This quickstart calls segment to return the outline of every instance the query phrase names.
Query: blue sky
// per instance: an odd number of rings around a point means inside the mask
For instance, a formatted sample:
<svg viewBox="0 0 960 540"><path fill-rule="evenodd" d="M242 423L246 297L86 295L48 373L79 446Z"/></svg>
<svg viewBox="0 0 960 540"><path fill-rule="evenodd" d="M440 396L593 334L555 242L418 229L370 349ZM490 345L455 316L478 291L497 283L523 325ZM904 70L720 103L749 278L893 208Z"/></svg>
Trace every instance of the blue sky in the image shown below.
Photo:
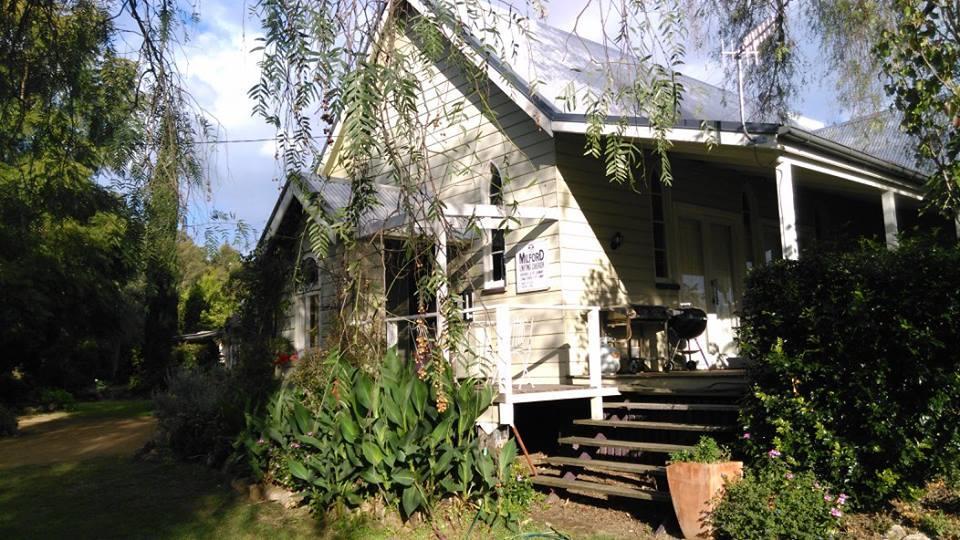
<svg viewBox="0 0 960 540"><path fill-rule="evenodd" d="M255 40L260 34L259 21L249 15L247 2L237 3L222 0L199 3L200 22L192 29L189 40L183 47L180 63L188 89L196 101L218 125L220 140L260 139L273 137L275 132L260 119L251 115L252 103L246 92L258 80L257 54L250 52L257 44ZM252 228L251 242L255 242L264 227L280 189L278 166L274 157L275 147L271 142L211 144L208 152L210 190L192 194L188 222L191 235L202 243L205 231L211 230L210 217L214 211L229 212ZM795 108L805 116L828 124L847 119L831 97L832 91L821 83L806 85ZM703 52L691 50L683 73L731 89L733 81L724 81L724 71L717 52ZM547 4L547 23L571 31L583 2L556 1ZM598 39L602 33L598 18L599 1L581 18L577 33L586 38ZM219 227L228 229L231 224L224 222Z"/></svg>

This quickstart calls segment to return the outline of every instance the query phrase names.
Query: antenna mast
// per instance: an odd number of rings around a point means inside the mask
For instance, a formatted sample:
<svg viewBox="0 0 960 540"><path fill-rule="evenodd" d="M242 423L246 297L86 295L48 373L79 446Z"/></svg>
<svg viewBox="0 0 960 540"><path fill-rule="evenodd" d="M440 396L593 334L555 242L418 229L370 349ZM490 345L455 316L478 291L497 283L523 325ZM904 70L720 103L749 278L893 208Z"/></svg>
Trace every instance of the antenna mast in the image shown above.
<svg viewBox="0 0 960 540"><path fill-rule="evenodd" d="M755 65L758 60L758 50L763 41L767 39L775 27L777 18L775 14L749 32L742 39L737 49L727 51L724 43L721 53L722 56L731 56L735 58L737 65L738 93L740 118L742 129L745 135L750 138L746 125L745 102L743 76L743 60L745 56L750 58Z"/></svg>

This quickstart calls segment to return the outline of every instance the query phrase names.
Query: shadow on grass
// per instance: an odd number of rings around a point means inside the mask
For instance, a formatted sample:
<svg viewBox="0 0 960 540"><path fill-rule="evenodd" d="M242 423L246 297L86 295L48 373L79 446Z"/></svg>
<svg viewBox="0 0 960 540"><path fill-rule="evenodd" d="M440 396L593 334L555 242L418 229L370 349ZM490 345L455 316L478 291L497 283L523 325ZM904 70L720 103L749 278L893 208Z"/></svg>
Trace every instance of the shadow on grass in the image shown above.
<svg viewBox="0 0 960 540"><path fill-rule="evenodd" d="M251 503L231 490L222 476L203 467L177 463L153 463L135 462L127 458L100 458L87 461L44 466L26 466L5 470L0 477L0 538L316 538L367 538L370 532L360 523L327 528L303 509L287 510L274 503Z"/></svg>

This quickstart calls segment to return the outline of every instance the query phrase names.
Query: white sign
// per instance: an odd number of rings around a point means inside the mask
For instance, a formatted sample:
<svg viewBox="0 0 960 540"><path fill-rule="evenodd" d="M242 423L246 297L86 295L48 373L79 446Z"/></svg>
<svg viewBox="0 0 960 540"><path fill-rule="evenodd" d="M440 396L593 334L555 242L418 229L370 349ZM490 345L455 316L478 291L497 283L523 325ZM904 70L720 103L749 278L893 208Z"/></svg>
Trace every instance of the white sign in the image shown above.
<svg viewBox="0 0 960 540"><path fill-rule="evenodd" d="M548 261L549 249L543 240L535 240L526 244L518 251L515 259L516 275L516 287L517 293L521 293L545 290L550 288L548 272Z"/></svg>

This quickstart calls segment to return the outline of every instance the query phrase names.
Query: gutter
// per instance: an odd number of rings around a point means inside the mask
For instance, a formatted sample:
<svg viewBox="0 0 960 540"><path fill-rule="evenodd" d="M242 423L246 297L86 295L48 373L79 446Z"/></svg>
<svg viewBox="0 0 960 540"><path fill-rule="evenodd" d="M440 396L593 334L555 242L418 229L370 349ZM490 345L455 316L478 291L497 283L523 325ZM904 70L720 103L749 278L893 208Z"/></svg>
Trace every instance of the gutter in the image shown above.
<svg viewBox="0 0 960 540"><path fill-rule="evenodd" d="M921 186L927 175L919 171L901 166L879 158L801 129L788 126L781 126L777 131L777 137L783 139L800 143L833 155L849 159L883 171L891 172L902 177L914 180Z"/></svg>

